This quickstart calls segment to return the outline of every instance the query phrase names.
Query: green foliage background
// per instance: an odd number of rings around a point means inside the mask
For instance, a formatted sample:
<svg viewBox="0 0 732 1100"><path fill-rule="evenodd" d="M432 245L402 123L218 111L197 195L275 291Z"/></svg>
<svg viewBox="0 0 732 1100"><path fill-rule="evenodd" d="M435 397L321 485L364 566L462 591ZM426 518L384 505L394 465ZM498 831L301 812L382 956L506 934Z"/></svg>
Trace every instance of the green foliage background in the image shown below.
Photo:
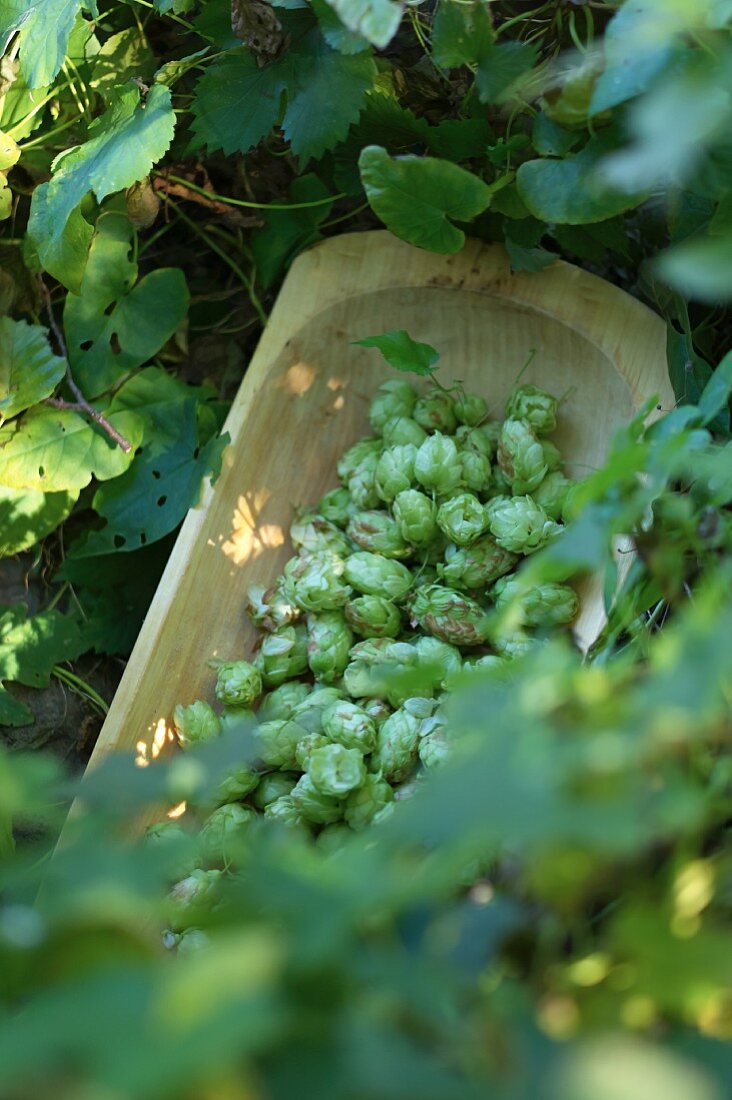
<svg viewBox="0 0 732 1100"><path fill-rule="evenodd" d="M145 804L191 797L223 763L211 754L142 771L113 761L84 786L88 814L53 862L47 857L74 786L48 758L0 754L0 1093L9 1096L281 1098L498 1097L502 1100L722 1100L730 1079L729 825L730 583L729 301L732 296L732 4L727 0L555 0L533 3L451 0L403 5L396 0L252 0L188 0L108 2L0 0L0 215L0 555L30 552L46 598L34 615L21 601L0 614L0 725L23 725L34 716L5 684L46 685L52 675L83 692L73 661L83 653L128 654L179 523L221 461L224 412L289 262L323 235L382 225L419 248L457 252L467 234L505 244L514 269L536 273L563 256L614 281L658 310L667 321L669 372L680 406L648 431L640 418L618 437L607 465L586 481L567 535L531 562L538 581L589 568L605 573L609 624L586 663L558 642L519 664L510 688L488 679L463 699L464 751L387 824L328 859L275 830L264 830L241 856L242 873L223 880L219 908L198 915L214 940L210 952L172 962L160 953L161 895L186 853L143 853L123 842L121 824ZM640 551L620 590L610 544L617 534L632 532ZM13 832L31 823L36 832L13 853Z"/></svg>

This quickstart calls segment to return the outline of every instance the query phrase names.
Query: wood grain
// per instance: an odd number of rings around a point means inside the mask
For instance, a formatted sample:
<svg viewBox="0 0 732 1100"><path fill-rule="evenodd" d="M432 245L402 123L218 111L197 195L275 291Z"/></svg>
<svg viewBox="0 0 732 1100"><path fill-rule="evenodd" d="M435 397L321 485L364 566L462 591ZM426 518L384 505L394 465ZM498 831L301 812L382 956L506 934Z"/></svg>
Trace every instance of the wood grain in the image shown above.
<svg viewBox="0 0 732 1100"><path fill-rule="evenodd" d="M649 397L657 396L659 410L673 406L665 359L665 330L661 319L616 287L561 261L539 274L512 273L503 248L470 240L461 254L446 257L414 249L382 231L334 237L302 255L292 266L226 423L231 440L219 478L185 520L93 754L91 767L112 750L132 750L151 757L176 703L211 697L215 677L208 663L212 657L230 658L250 655L255 635L242 614L244 591L252 582L269 582L292 553L287 536L294 506L313 503L336 483L335 462L344 448L367 432L366 408L377 384L391 374L376 351L352 346L352 340L402 327L441 351L440 378L463 380L467 387L483 393L499 416L516 377L532 351L536 354L522 378L563 396L556 440L577 477L602 464L613 433ZM604 619L598 584L592 578L582 586L583 607L576 631L582 645L594 639Z"/></svg>

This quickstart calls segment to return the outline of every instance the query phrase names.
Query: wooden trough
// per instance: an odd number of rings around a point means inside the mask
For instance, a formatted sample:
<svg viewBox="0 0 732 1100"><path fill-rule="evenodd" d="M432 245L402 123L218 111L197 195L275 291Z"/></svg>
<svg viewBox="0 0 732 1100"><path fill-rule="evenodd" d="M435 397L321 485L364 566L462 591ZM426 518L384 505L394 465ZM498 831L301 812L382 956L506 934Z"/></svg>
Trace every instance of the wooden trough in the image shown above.
<svg viewBox="0 0 732 1100"><path fill-rule="evenodd" d="M664 325L659 317L615 286L562 261L538 274L512 273L504 248L471 240L457 256L440 256L411 247L384 231L343 235L326 241L300 256L292 266L225 424L231 438L220 477L186 518L97 743L90 767L114 750L135 750L146 760L158 754L175 703L213 697L214 676L209 660L251 655L255 634L243 615L244 592L251 583L272 581L292 552L287 534L295 506L316 503L323 492L337 484L335 461L344 448L368 432L367 405L378 383L393 374L376 351L352 346L353 340L395 329L406 329L414 338L434 345L441 352L440 379L461 379L467 388L481 392L498 415L532 349L536 353L522 379L564 396L556 438L573 476L581 477L604 461L613 433L650 397L659 396L659 409L670 409L674 400L667 376ZM581 583L582 610L575 629L580 644L589 645L604 623L599 579L589 578Z"/></svg>

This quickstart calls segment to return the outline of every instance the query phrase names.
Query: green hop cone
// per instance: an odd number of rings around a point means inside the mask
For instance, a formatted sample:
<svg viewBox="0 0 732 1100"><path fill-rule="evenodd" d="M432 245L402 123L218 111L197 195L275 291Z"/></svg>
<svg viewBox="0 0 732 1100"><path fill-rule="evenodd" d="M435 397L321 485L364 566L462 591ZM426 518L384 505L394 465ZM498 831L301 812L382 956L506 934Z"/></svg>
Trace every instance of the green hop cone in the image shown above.
<svg viewBox="0 0 732 1100"><path fill-rule="evenodd" d="M383 446L387 448L402 445L411 444L418 448L427 437L427 432L412 417L398 416L387 421L384 426L382 434Z"/></svg>
<svg viewBox="0 0 732 1100"><path fill-rule="evenodd" d="M437 432L432 435L418 448L414 467L415 479L429 492L434 492L446 496L455 491L461 482L462 469L456 442L450 437Z"/></svg>
<svg viewBox="0 0 732 1100"><path fill-rule="evenodd" d="M355 831L360 831L366 828L383 808L393 800L394 796L393 790L387 781L382 777L376 774L368 773L361 786L350 793L344 804L344 818L348 825Z"/></svg>
<svg viewBox="0 0 732 1100"><path fill-rule="evenodd" d="M544 460L549 472L560 470L563 464L563 457L558 447L551 441L547 439L542 439L541 441L544 454Z"/></svg>
<svg viewBox="0 0 732 1100"><path fill-rule="evenodd" d="M408 489L398 494L393 503L393 513L401 534L407 543L417 547L426 546L434 539L438 531L436 518L437 514L437 505L428 496L416 489Z"/></svg>
<svg viewBox="0 0 732 1100"><path fill-rule="evenodd" d="M459 459L461 467L461 477L460 486L476 493L484 493L488 491L491 485L492 477L492 470L490 459L480 452L462 448L459 452Z"/></svg>
<svg viewBox="0 0 732 1100"><path fill-rule="evenodd" d="M290 528L290 535L293 547L297 550L312 553L324 552L344 556L350 551L350 545L347 538L337 526L316 513L304 513L293 522Z"/></svg>
<svg viewBox="0 0 732 1100"><path fill-rule="evenodd" d="M512 569L517 561L516 555L502 548L491 535L484 535L467 547L458 548L453 545L446 550L444 564L437 566L438 575L447 585L462 589L477 589L484 588Z"/></svg>
<svg viewBox="0 0 732 1100"><path fill-rule="evenodd" d="M320 500L318 506L318 512L324 519L340 528L345 528L355 509L351 496L346 488L340 487L327 492Z"/></svg>
<svg viewBox="0 0 732 1100"><path fill-rule="evenodd" d="M424 630L441 640L457 646L469 646L483 644L488 636L485 610L477 601L461 592L439 585L431 585L419 589L415 595L411 605L412 616Z"/></svg>
<svg viewBox="0 0 732 1100"><path fill-rule="evenodd" d="M376 748L372 765L391 783L402 782L414 768L418 757L418 746L422 720L410 713L404 708L400 708L385 721L378 731Z"/></svg>
<svg viewBox="0 0 732 1100"><path fill-rule="evenodd" d="M176 946L176 956L184 958L191 957L198 954L202 951L207 950L211 945L211 938L204 930L197 928L188 928L182 932Z"/></svg>
<svg viewBox="0 0 732 1100"><path fill-rule="evenodd" d="M340 820L343 816L343 806L341 800L322 793L316 788L310 775L306 773L301 777L289 796L296 810L306 822L322 825L329 824Z"/></svg>
<svg viewBox="0 0 732 1100"><path fill-rule="evenodd" d="M533 490L531 494L536 503L542 507L551 520L560 521L569 492L575 483L561 472L557 470L547 474L537 488Z"/></svg>
<svg viewBox="0 0 732 1100"><path fill-rule="evenodd" d="M380 554L387 558L402 559L409 557L412 552L412 548L403 537L398 523L387 511L370 510L356 513L350 520L347 530L349 537L360 549Z"/></svg>
<svg viewBox="0 0 732 1100"><path fill-rule="evenodd" d="M255 666L261 674L264 685L268 688L276 687L288 680L296 678L307 670L307 635L304 625L299 623L292 626L285 626L263 637L259 651L255 659Z"/></svg>
<svg viewBox="0 0 732 1100"><path fill-rule="evenodd" d="M199 700L187 706L177 705L174 711L174 723L181 745L185 748L209 741L219 736L221 732L221 722L211 706L203 700Z"/></svg>
<svg viewBox="0 0 732 1100"><path fill-rule="evenodd" d="M297 767L296 751L299 741L309 732L293 718L284 720L275 720L262 723L255 729L255 743L258 756L268 767L293 770Z"/></svg>
<svg viewBox="0 0 732 1100"><path fill-rule="evenodd" d="M449 682L461 671L463 663L459 650L454 646L437 638L430 636L422 636L415 642L415 649L417 653L418 667L424 669L432 690L444 690Z"/></svg>
<svg viewBox="0 0 732 1100"><path fill-rule="evenodd" d="M383 639L367 639L355 645L351 651L351 661L344 674L344 685L349 695L355 698L387 699L393 706L401 703L404 692L400 685L394 680L394 674L417 665L417 654L413 645Z"/></svg>
<svg viewBox="0 0 732 1100"><path fill-rule="evenodd" d="M349 749L355 749L365 755L373 751L376 741L377 724L364 708L347 700L341 700L328 707L323 716L323 730L328 739Z"/></svg>
<svg viewBox="0 0 732 1100"><path fill-rule="evenodd" d="M457 426L457 419L453 400L450 394L440 388L433 388L417 400L412 413L414 420L422 427L429 432L441 432L448 435L452 434Z"/></svg>
<svg viewBox="0 0 732 1100"><path fill-rule="evenodd" d="M214 802L218 805L240 801L249 795L258 785L260 776L247 762L230 765L217 784L214 791Z"/></svg>
<svg viewBox="0 0 732 1100"><path fill-rule="evenodd" d="M241 845L242 839L256 817L254 810L235 802L218 807L202 824L198 839L202 861L211 864L227 864Z"/></svg>
<svg viewBox="0 0 732 1100"><path fill-rule="evenodd" d="M369 412L369 419L375 434L381 434L387 422L396 417L411 417L417 398L417 394L411 385L400 379L390 379L379 386L375 396L370 405Z"/></svg>
<svg viewBox="0 0 732 1100"><path fill-rule="evenodd" d="M497 633L492 640L493 646L499 655L508 661L523 657L535 649L542 643L537 639L520 630Z"/></svg>
<svg viewBox="0 0 732 1100"><path fill-rule="evenodd" d="M526 421L509 419L504 422L498 447L498 459L500 467L512 486L514 495L528 493L539 484L547 472L543 446Z"/></svg>
<svg viewBox="0 0 732 1100"><path fill-rule="evenodd" d="M197 864L191 849L191 837L189 833L179 821L166 819L149 826L145 831L143 838L143 843L146 849L164 853L166 860L166 870L176 877L189 873Z"/></svg>
<svg viewBox="0 0 732 1100"><path fill-rule="evenodd" d="M307 821L296 805L290 793L279 797L268 803L264 810L264 818L277 822L288 827L297 828L307 827Z"/></svg>
<svg viewBox="0 0 732 1100"><path fill-rule="evenodd" d="M334 702L344 697L340 689L333 687L321 687L310 691L308 697L296 707L293 716L300 725L309 732L322 733L322 720L325 710Z"/></svg>
<svg viewBox="0 0 732 1100"><path fill-rule="evenodd" d="M262 692L262 680L261 675L257 668L249 662L244 660L226 662L219 666L215 693L218 700L228 706L237 707L248 706L252 704Z"/></svg>
<svg viewBox="0 0 732 1100"><path fill-rule="evenodd" d="M482 454L490 460L495 453L500 432L501 424L497 421L490 421L474 428L467 425L461 425L455 433L455 439L459 449Z"/></svg>
<svg viewBox="0 0 732 1100"><path fill-rule="evenodd" d="M300 608L295 605L288 595L285 589L285 580L282 576L269 588L259 585L250 586L246 594L245 607L246 614L252 623L261 630L273 631L282 626L288 625L296 621L301 613Z"/></svg>
<svg viewBox="0 0 732 1100"><path fill-rule="evenodd" d="M382 449L382 440L375 437L361 440L345 451L337 463L337 472L340 479L345 485L350 479L364 460L371 458L377 458Z"/></svg>
<svg viewBox="0 0 732 1100"><path fill-rule="evenodd" d="M343 612L339 610L323 612L319 615L309 614L306 621L308 634L307 649L307 658L309 667L316 679L326 684L332 683L341 677L349 659L349 652L354 640L353 633L345 619Z"/></svg>
<svg viewBox="0 0 732 1100"><path fill-rule="evenodd" d="M311 692L310 686L302 682L288 682L281 685L265 696L260 705L258 715L260 721L266 721L278 719L286 719L292 717L295 709Z"/></svg>
<svg viewBox="0 0 732 1100"><path fill-rule="evenodd" d="M362 784L366 775L366 768L361 751L334 743L317 749L311 754L308 763L308 774L314 787L319 793L337 798L342 798Z"/></svg>
<svg viewBox="0 0 732 1100"><path fill-rule="evenodd" d="M437 513L437 521L438 525L445 535L454 543L460 546L465 546L475 541L483 532L487 526L487 518L484 507L477 497L469 493L460 493L441 504Z"/></svg>
<svg viewBox="0 0 732 1100"><path fill-rule="evenodd" d="M556 428L557 400L549 394L534 386L528 384L517 387L508 399L505 412L507 418L526 421L537 434L548 434Z"/></svg>
<svg viewBox="0 0 732 1100"><path fill-rule="evenodd" d="M286 591L294 603L303 610L318 612L337 609L343 606L351 594L350 588L341 579L344 572L344 563L342 558L331 553L320 552L318 553L302 553L286 562L284 571Z"/></svg>
<svg viewBox="0 0 732 1100"><path fill-rule="evenodd" d="M270 803L283 796L289 795L299 778L295 772L273 772L260 777L251 799L253 805L262 812Z"/></svg>
<svg viewBox="0 0 732 1100"><path fill-rule="evenodd" d="M573 589L566 585L553 582L546 582L527 589L518 577L503 577L494 585L492 593L498 610L505 610L515 599L520 607L524 625L531 627L545 627L568 624L574 619L579 608L579 600Z"/></svg>
<svg viewBox="0 0 732 1100"><path fill-rule="evenodd" d="M486 505L490 531L498 544L513 553L528 555L546 545L561 529L529 495L508 497L496 497Z"/></svg>
<svg viewBox="0 0 732 1100"><path fill-rule="evenodd" d="M402 624L401 614L394 603L381 596L364 595L351 600L346 606L345 611L346 617L349 623L357 633L365 637L383 637L396 638L400 632Z"/></svg>
<svg viewBox="0 0 732 1100"><path fill-rule="evenodd" d="M461 425L475 427L488 417L488 404L480 394L463 392L453 398L453 405L456 416Z"/></svg>
<svg viewBox="0 0 732 1100"><path fill-rule="evenodd" d="M200 914L213 908L219 897L222 871L215 869L206 870L197 867L188 875L173 885L168 896L169 908L168 917L171 930L179 931L192 926Z"/></svg>
<svg viewBox="0 0 732 1100"><path fill-rule="evenodd" d="M435 727L432 731L421 738L418 748L419 759L426 769L431 769L437 767L446 761L450 753L447 733L444 726L440 725Z"/></svg>
<svg viewBox="0 0 732 1100"><path fill-rule="evenodd" d="M348 479L347 488L357 509L368 509L380 507L380 498L376 488L376 471L378 466L379 458L378 454L372 454L362 460Z"/></svg>
<svg viewBox="0 0 732 1100"><path fill-rule="evenodd" d="M381 595L393 600L397 600L405 596L413 584L410 570L402 563L374 553L360 551L349 556L345 561L344 577L348 584L364 595Z"/></svg>
<svg viewBox="0 0 732 1100"><path fill-rule="evenodd" d="M411 487L414 479L414 466L417 449L412 443L385 448L377 462L375 472L375 485L376 491L381 500L390 503L401 492Z"/></svg>
<svg viewBox="0 0 732 1100"><path fill-rule="evenodd" d="M305 735L298 743L295 754L297 765L301 771L307 771L310 758L312 754L315 750L331 743L327 735L322 732L312 732Z"/></svg>
<svg viewBox="0 0 732 1100"><path fill-rule="evenodd" d="M344 845L353 835L353 833L349 826L342 822L339 822L323 827L317 837L315 842L316 846L326 857L334 855L342 850Z"/></svg>
<svg viewBox="0 0 732 1100"><path fill-rule="evenodd" d="M373 721L377 730L389 716L393 712L386 701L376 698L364 701L363 708L365 712ZM371 750L363 750L365 753Z"/></svg>

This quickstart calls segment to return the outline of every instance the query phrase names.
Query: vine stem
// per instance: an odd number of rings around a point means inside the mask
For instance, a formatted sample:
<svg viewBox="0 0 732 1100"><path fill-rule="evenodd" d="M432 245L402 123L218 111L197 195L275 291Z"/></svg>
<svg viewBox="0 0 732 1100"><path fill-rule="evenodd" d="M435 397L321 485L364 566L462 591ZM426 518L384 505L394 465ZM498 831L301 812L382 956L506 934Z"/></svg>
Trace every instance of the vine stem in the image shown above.
<svg viewBox="0 0 732 1100"><path fill-rule="evenodd" d="M56 340L58 347L66 362L65 375L65 380L75 399L73 402L51 397L45 399L44 403L55 408L86 413L126 454L132 450L132 445L110 422L106 417L89 403L74 380L69 366L67 349L64 337L54 315L49 291L45 283L41 280L42 293L51 328Z"/></svg>

